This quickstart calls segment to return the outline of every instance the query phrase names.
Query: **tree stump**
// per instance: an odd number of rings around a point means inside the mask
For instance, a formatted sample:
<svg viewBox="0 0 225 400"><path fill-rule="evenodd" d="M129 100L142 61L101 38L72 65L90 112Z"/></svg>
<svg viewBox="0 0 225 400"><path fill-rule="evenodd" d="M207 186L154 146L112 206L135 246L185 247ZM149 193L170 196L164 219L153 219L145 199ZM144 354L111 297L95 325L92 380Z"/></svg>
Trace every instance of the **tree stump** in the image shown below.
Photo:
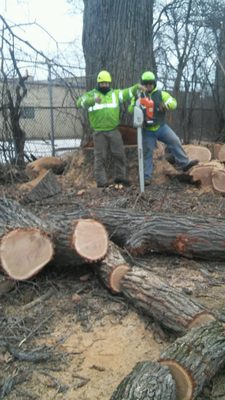
<svg viewBox="0 0 225 400"><path fill-rule="evenodd" d="M176 387L175 382L170 372L169 368L163 366L156 362L145 361L137 363L130 374L126 377L123 380L118 386L112 396L110 400L176 400Z"/></svg>
<svg viewBox="0 0 225 400"><path fill-rule="evenodd" d="M160 356L159 362L169 367L172 375L176 382L177 396L177 400L191 400L196 398L203 388L220 369L225 364L225 330L223 325L217 321L213 321L207 325L192 329L184 336L178 339L163 352Z"/></svg>
<svg viewBox="0 0 225 400"><path fill-rule="evenodd" d="M45 198L51 197L61 192L61 186L58 181L56 176L54 175L52 171L46 171L44 170L40 172L39 176L34 179L31 181L20 185L19 189L27 192L23 197L24 201L31 202L40 201Z"/></svg>
<svg viewBox="0 0 225 400"><path fill-rule="evenodd" d="M215 191L220 193L223 194L225 193L225 170L214 170L212 173L212 184L213 188Z"/></svg>

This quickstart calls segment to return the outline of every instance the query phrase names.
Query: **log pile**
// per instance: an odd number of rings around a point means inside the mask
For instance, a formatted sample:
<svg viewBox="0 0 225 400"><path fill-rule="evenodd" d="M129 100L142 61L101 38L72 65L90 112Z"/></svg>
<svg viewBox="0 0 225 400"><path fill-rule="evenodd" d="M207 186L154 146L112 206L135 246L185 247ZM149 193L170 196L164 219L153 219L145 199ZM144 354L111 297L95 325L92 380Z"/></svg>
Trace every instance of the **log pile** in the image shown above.
<svg viewBox="0 0 225 400"><path fill-rule="evenodd" d="M225 221L221 218L210 218L156 215L131 212L115 209L77 210L73 212L48 216L44 220L23 209L17 202L0 198L0 264L5 273L15 280L30 279L52 260L64 267L88 262L94 264L96 272L107 287L114 293L122 293L125 299L139 310L161 324L165 328L179 336L183 335L164 351L156 363L145 362L139 363L117 388L111 400L164 399L188 400L195 399L202 389L225 363L225 335L224 326L216 320L216 316L201 305L193 301L186 295L170 286L165 279L160 278L148 270L144 270L136 265L129 265L118 246L114 243L109 241L108 237L126 247L134 254L153 251L179 254L188 257L225 259ZM207 234L210 229L210 238Z"/></svg>

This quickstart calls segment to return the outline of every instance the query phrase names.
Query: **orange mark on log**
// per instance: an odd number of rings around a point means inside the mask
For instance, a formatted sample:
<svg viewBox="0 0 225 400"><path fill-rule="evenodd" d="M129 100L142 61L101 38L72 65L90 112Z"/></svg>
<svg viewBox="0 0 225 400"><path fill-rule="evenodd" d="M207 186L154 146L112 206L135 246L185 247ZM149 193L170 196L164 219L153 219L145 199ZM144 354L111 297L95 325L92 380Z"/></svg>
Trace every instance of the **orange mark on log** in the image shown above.
<svg viewBox="0 0 225 400"><path fill-rule="evenodd" d="M177 252L182 254L185 253L187 246L195 242L196 242L196 238L185 236L187 235L181 234L179 235L177 235L176 239L172 242L172 246Z"/></svg>

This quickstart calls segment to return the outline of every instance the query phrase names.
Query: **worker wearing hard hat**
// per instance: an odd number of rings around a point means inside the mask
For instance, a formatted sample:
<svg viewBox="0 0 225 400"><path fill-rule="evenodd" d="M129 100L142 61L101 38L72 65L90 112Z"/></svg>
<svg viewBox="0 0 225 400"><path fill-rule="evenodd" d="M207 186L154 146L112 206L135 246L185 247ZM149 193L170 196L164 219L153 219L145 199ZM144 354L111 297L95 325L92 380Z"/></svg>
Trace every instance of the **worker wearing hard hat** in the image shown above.
<svg viewBox="0 0 225 400"><path fill-rule="evenodd" d="M114 182L119 184L128 185L129 183L126 177L126 161L124 148L121 134L117 128L120 122L120 105L135 96L141 85L137 84L129 88L123 89L114 89L111 87L112 81L111 75L108 71L102 70L97 77L97 87L90 91L85 93L78 99L77 104L78 108L82 107L87 109L90 125L94 132L93 136L94 146L95 165L94 169L96 182L98 187L107 187L109 183L108 181L106 168L108 159L108 150L109 148L114 161Z"/></svg>
<svg viewBox="0 0 225 400"><path fill-rule="evenodd" d="M177 101L167 92L162 90L158 90L156 84L156 78L154 73L150 71L145 71L141 77L141 83L145 88L142 99L140 96L140 107L143 104L145 119L144 125L142 131L144 159L144 177L146 186L150 184L153 170L153 153L158 140L166 144L168 150L174 161L175 166L176 166L184 171L188 171L194 165L198 164L198 160L190 160L184 150L179 138L176 134L165 121L166 113L169 110L175 110L177 106ZM132 112L137 100L134 96L128 109Z"/></svg>

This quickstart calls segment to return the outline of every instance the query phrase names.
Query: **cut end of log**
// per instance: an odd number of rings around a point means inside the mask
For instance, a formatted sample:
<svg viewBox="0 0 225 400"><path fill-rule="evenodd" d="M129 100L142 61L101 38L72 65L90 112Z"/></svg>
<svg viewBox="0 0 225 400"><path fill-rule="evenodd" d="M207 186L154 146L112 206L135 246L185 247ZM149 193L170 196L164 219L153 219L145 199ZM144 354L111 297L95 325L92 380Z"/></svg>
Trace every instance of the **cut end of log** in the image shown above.
<svg viewBox="0 0 225 400"><path fill-rule="evenodd" d="M171 374L174 379L176 383L176 399L179 400L191 400L193 395L194 387L193 381L189 373L179 364L175 361L171 360L158 360L161 364L166 366L169 367Z"/></svg>
<svg viewBox="0 0 225 400"><path fill-rule="evenodd" d="M212 314L206 311L204 311L194 317L192 321L189 323L188 327L189 329L193 327L203 326L204 325L208 323L216 320L215 316Z"/></svg>
<svg viewBox="0 0 225 400"><path fill-rule="evenodd" d="M89 219L81 219L76 222L74 232L72 238L72 246L78 255L82 258L87 262L96 262L102 260L106 256L108 249L108 235L106 230L104 226L99 222L95 220Z"/></svg>
<svg viewBox="0 0 225 400"><path fill-rule="evenodd" d="M26 280L32 277L38 272L52 259L54 251L52 243L49 237L45 233L38 229L30 228L17 228L19 229L12 230L1 239L0 252L0 262L3 269L7 275L16 280Z"/></svg>
<svg viewBox="0 0 225 400"><path fill-rule="evenodd" d="M225 171L223 170L215 170L212 174L212 183L214 190L220 193L224 194L225 192Z"/></svg>
<svg viewBox="0 0 225 400"><path fill-rule="evenodd" d="M131 269L127 264L123 264L115 267L115 268L111 273L109 279L109 285L111 289L114 293L118 293L122 292L122 286L121 282L123 278Z"/></svg>

